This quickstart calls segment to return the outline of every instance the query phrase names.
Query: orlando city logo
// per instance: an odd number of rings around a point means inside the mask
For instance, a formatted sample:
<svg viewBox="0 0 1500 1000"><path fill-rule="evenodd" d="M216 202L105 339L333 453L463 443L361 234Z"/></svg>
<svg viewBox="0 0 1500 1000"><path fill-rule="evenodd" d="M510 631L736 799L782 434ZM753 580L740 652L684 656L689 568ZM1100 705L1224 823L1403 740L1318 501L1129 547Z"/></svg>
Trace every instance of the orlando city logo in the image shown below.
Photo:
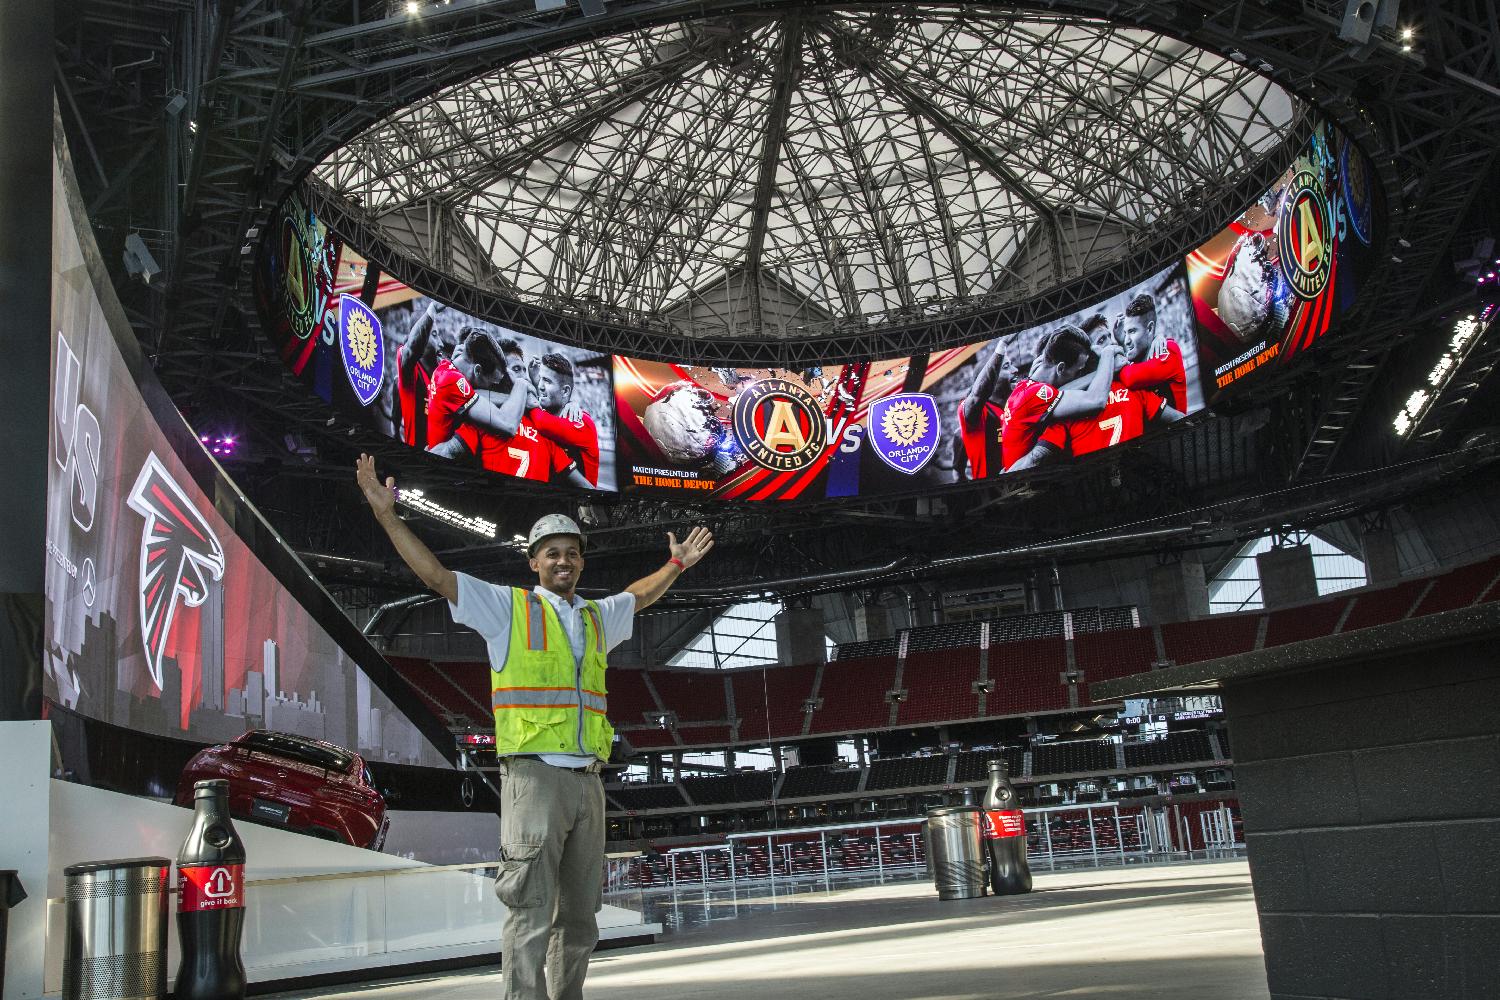
<svg viewBox="0 0 1500 1000"><path fill-rule="evenodd" d="M878 457L897 471L910 475L919 472L936 453L940 432L936 401L931 395L916 393L903 393L880 399L871 405L868 421L868 438Z"/></svg>
<svg viewBox="0 0 1500 1000"><path fill-rule="evenodd" d="M339 301L339 343L344 367L354 392L362 405L369 406L379 393L384 375L384 346L379 319L364 303L349 295L342 295Z"/></svg>
<svg viewBox="0 0 1500 1000"><path fill-rule="evenodd" d="M766 378L743 387L733 405L732 424L735 437L742 450L759 466L775 472L796 472L812 464L825 450L828 434L827 421L815 398L799 384L782 378Z"/></svg>
<svg viewBox="0 0 1500 1000"><path fill-rule="evenodd" d="M1326 199L1316 176L1306 169L1297 171L1288 185L1278 213L1277 229L1281 267L1295 293L1302 299L1315 299L1326 287L1331 275L1335 241Z"/></svg>
<svg viewBox="0 0 1500 1000"><path fill-rule="evenodd" d="M162 662L179 604L191 608L202 605L208 594L208 582L221 580L226 565L223 549L211 528L154 453L148 456L127 498L128 506L145 518L140 551L139 602L141 632L148 668L158 690L162 685Z"/></svg>

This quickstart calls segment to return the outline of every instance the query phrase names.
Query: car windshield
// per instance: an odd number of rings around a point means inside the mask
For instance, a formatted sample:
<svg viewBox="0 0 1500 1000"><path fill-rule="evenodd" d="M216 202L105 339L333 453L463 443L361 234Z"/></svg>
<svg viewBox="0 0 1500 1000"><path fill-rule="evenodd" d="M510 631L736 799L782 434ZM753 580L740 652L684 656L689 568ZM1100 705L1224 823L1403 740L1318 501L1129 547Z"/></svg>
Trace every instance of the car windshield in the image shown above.
<svg viewBox="0 0 1500 1000"><path fill-rule="evenodd" d="M352 756L348 752L332 746L314 743L295 737L276 733L257 732L246 735L239 743L245 747L322 768L346 773L352 762Z"/></svg>

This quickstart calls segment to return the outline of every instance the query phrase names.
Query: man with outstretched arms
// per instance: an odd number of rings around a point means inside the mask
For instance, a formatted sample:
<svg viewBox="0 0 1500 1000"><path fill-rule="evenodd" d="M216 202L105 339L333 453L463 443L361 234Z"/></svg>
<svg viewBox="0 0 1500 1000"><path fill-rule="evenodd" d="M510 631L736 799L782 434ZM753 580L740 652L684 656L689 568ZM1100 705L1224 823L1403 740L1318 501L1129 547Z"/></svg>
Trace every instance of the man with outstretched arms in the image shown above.
<svg viewBox="0 0 1500 1000"><path fill-rule="evenodd" d="M426 449L428 442L426 426L427 401L432 377L441 362L450 358L454 345L453 337L448 332L435 330L435 317L446 308L433 300L421 317L413 325L404 344L397 348L397 392L401 424L400 437L408 446Z"/></svg>
<svg viewBox="0 0 1500 1000"><path fill-rule="evenodd" d="M501 858L495 892L508 909L502 934L503 1000L580 1000L589 957L599 937L595 914L600 906L605 830L601 768L611 752L613 730L606 715L606 652L632 635L634 614L656 602L682 573L702 559L714 545L710 531L697 526L680 542L669 532L669 560L660 568L615 595L597 601L580 599L575 592L584 564L584 538L576 523L562 515L544 515L529 531L529 566L539 580L531 590L494 585L447 569L394 512L394 479L378 481L371 456L359 457L356 482L404 562L429 587L448 600L453 619L478 631L486 641L490 662L497 751L501 762Z"/></svg>
<svg viewBox="0 0 1500 1000"><path fill-rule="evenodd" d="M1154 392L1181 415L1187 413L1187 389L1185 367L1181 349L1176 341L1157 333L1157 311L1154 296L1143 292L1132 299L1114 325L1114 336L1120 347L1125 363L1116 377L1128 389Z"/></svg>
<svg viewBox="0 0 1500 1000"><path fill-rule="evenodd" d="M1106 406L1119 348L1107 343L1098 350L1098 366L1093 374L1085 378L1081 377L1094 355L1088 336L1076 326L1067 324L1043 339L1028 377L1019 382L1006 403L1002 431L1002 455L1005 471L1022 470L1035 464L1034 451L1043 431L1051 424L1096 414Z"/></svg>
<svg viewBox="0 0 1500 1000"><path fill-rule="evenodd" d="M1021 379L1020 368L1003 342L997 342L995 349L980 369L968 392L959 403L958 412L961 441L972 480L980 480L1000 471L1004 407L1014 387Z"/></svg>

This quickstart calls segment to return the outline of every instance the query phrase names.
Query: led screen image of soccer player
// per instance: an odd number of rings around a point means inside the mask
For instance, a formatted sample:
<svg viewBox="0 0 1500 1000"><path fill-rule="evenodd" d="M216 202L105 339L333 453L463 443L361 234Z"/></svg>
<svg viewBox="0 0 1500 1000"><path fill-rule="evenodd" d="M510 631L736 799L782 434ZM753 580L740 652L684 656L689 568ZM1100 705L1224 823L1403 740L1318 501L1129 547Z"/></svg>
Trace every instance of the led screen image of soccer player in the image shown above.
<svg viewBox="0 0 1500 1000"><path fill-rule="evenodd" d="M428 451L448 458L477 460L487 470L541 482L562 482L585 489L596 485L583 473L586 465L598 479L599 451L597 428L576 405L569 402L573 386L571 362L555 351L543 357L553 359L553 367L546 367L543 358L528 359L516 338L496 338L484 328L464 327L450 358L440 363L432 379L427 407ZM548 409L542 406L537 382L546 371Z"/></svg>
<svg viewBox="0 0 1500 1000"><path fill-rule="evenodd" d="M1209 384L1216 393L1267 366L1280 367L1314 344L1353 303L1374 260L1373 241L1379 216L1374 171L1367 157L1332 125L1319 123L1301 154L1270 189L1214 238L1188 255L1187 266Z"/></svg>
<svg viewBox="0 0 1500 1000"><path fill-rule="evenodd" d="M1194 324L1182 268L1174 265L1116 295L1049 322L966 349L942 365L930 358L923 391L933 394L944 417L945 448L951 452L959 479L982 479L1137 437L1152 421L1197 411L1204 403ZM1101 434L1084 436L1082 421L1112 421ZM1125 399L1149 393L1172 412L1164 413L1151 401L1128 405ZM1046 439L1049 428L1072 426L1071 436L1058 431ZM1141 421L1135 421L1131 405L1143 406ZM1113 417L1120 416L1118 433L1114 433Z"/></svg>

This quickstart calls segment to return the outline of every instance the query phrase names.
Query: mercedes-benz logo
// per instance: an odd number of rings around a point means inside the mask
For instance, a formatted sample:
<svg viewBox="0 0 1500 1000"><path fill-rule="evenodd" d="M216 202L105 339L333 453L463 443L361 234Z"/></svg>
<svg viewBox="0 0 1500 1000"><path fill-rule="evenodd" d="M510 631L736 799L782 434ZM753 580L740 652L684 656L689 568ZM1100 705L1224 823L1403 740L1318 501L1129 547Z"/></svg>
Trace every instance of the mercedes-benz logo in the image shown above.
<svg viewBox="0 0 1500 1000"><path fill-rule="evenodd" d="M462 780L460 790L461 801L465 808L472 807L475 795L472 778L466 775Z"/></svg>
<svg viewBox="0 0 1500 1000"><path fill-rule="evenodd" d="M86 606L91 607L95 604L97 591L96 582L96 572L94 564L91 558L85 558L82 565L82 593Z"/></svg>

